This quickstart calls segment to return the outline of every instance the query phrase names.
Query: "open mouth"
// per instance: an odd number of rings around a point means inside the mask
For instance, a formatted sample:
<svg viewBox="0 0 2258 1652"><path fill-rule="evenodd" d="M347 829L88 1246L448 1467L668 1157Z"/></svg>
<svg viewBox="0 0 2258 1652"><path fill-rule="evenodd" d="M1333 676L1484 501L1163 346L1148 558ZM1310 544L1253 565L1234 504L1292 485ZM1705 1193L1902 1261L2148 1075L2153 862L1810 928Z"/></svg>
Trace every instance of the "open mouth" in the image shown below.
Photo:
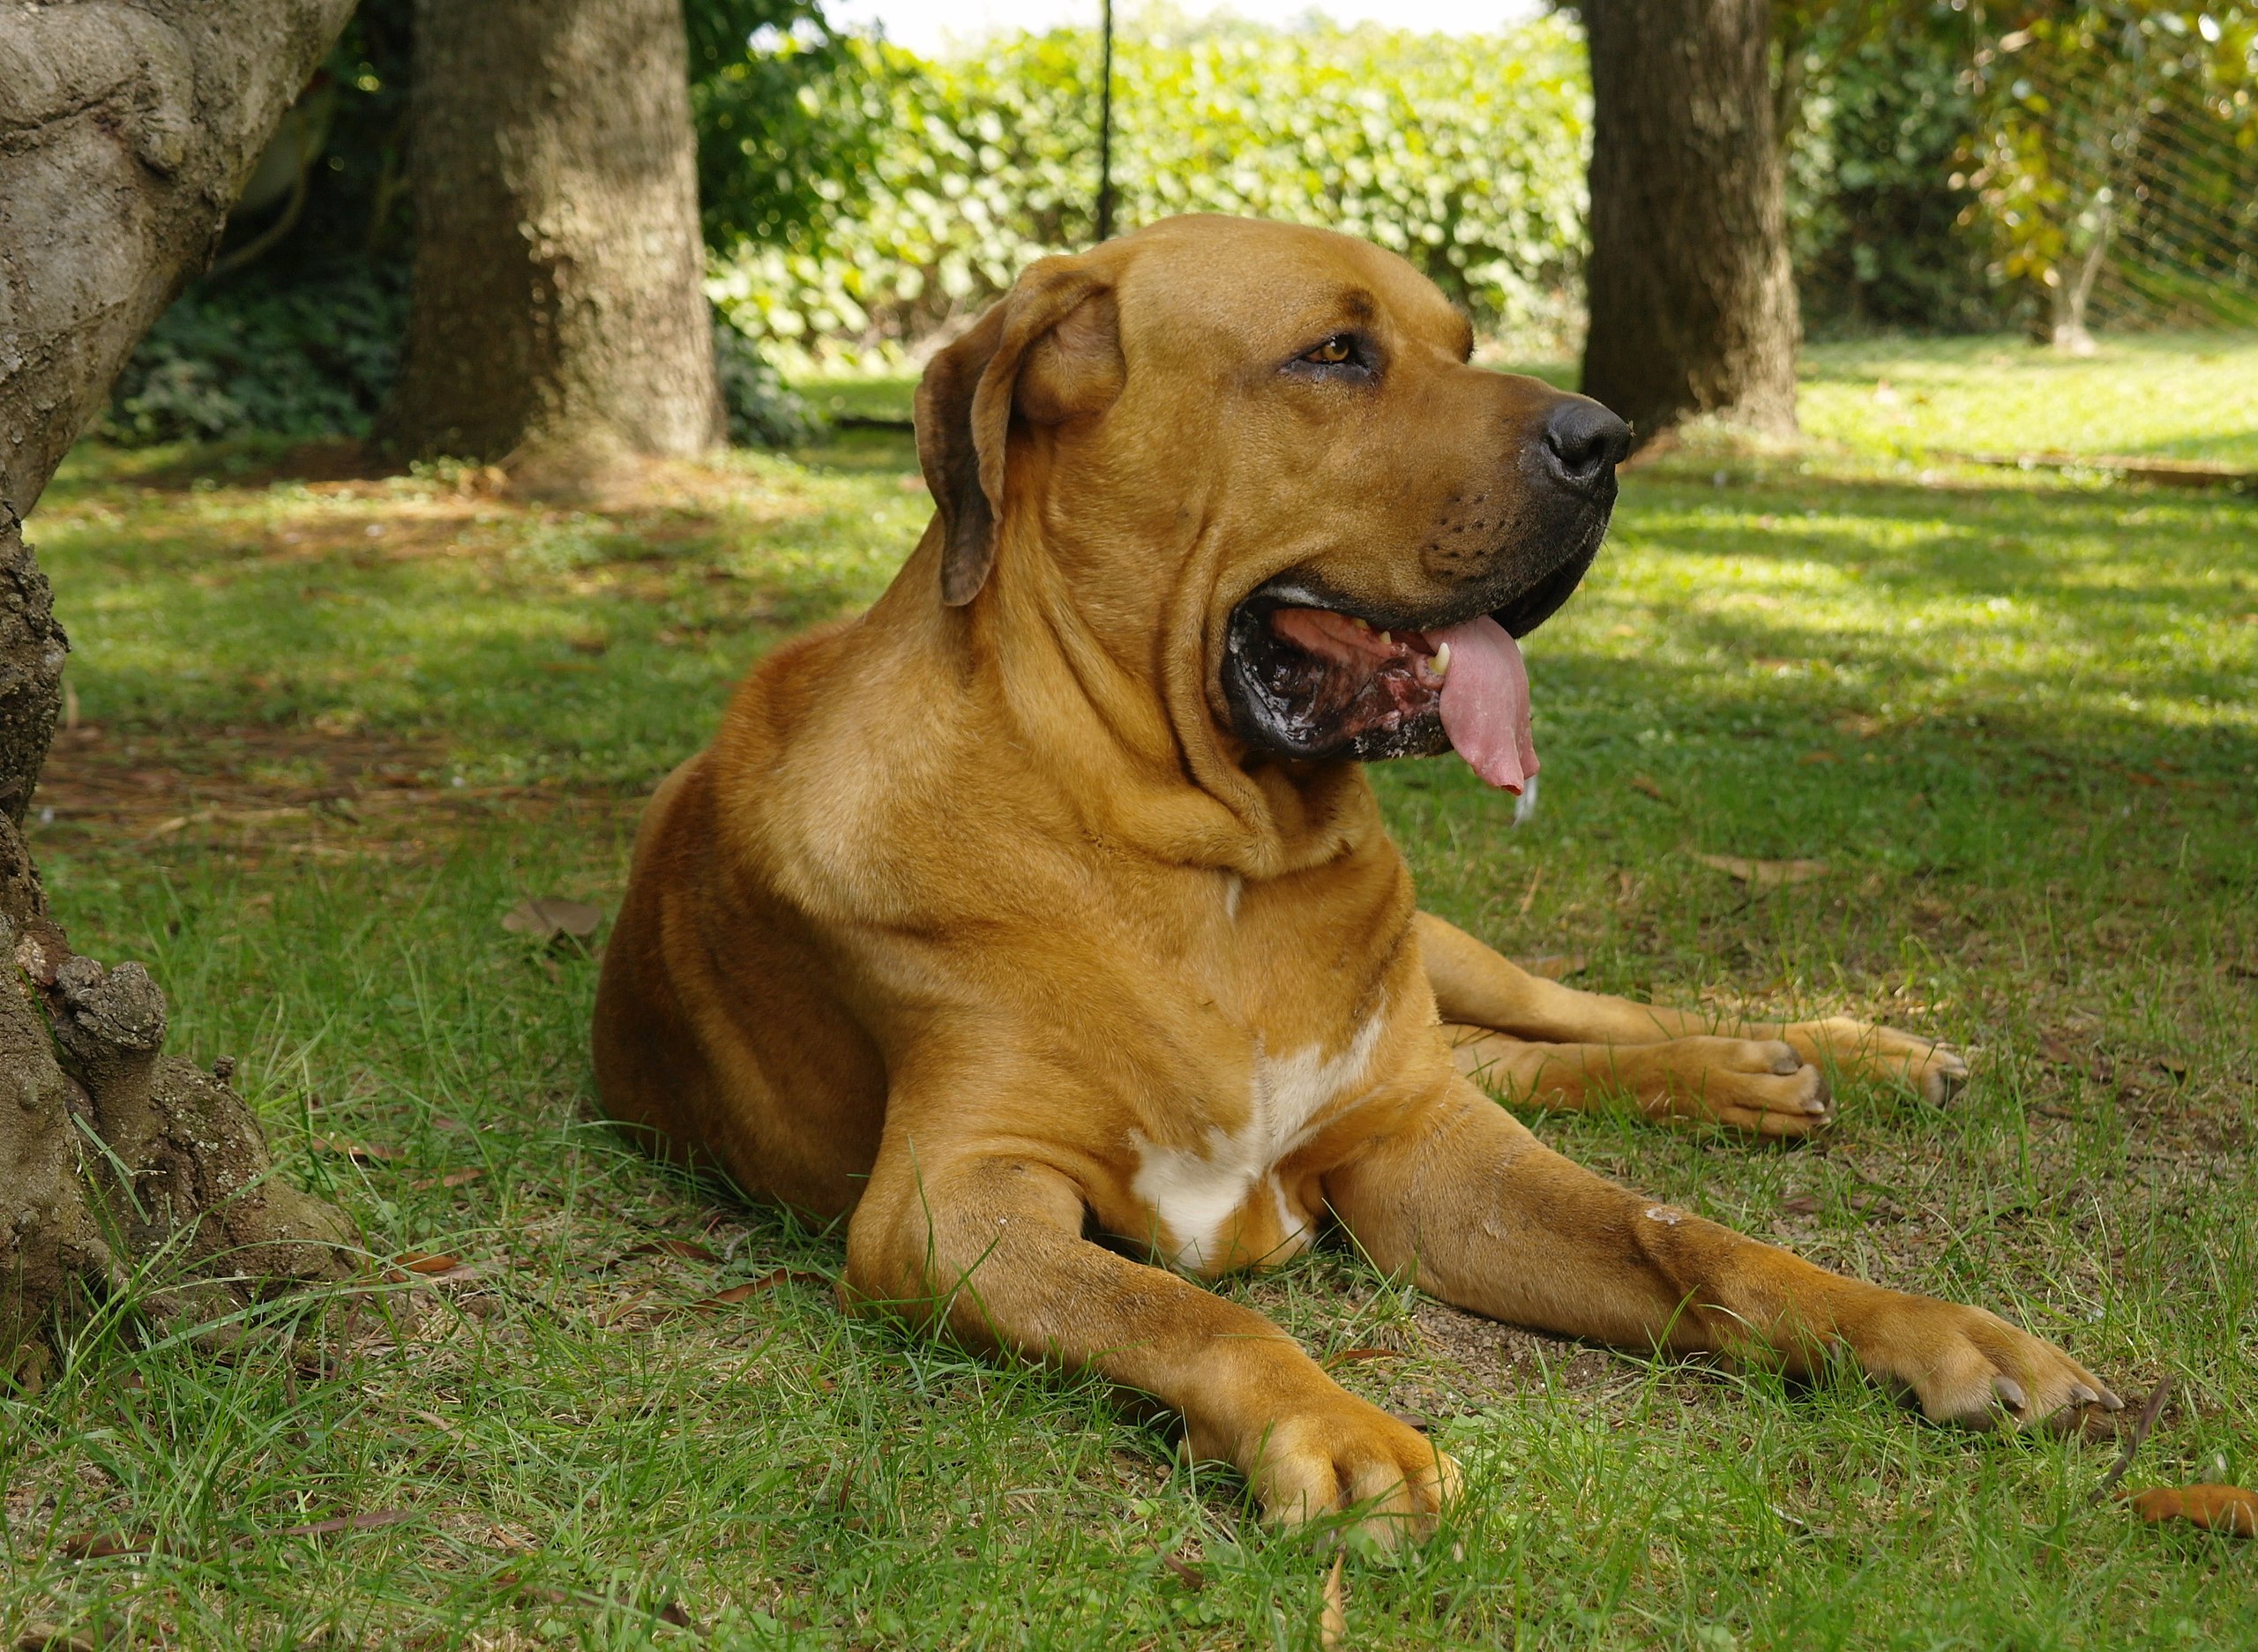
<svg viewBox="0 0 2258 1652"><path fill-rule="evenodd" d="M1489 783L1518 793L1538 767L1530 737L1528 679L1516 642L1488 615L1430 628L1389 627L1341 609L1258 597L1241 606L1231 624L1230 699L1242 737L1294 756L1370 759L1458 751Z"/></svg>
<svg viewBox="0 0 2258 1652"><path fill-rule="evenodd" d="M1244 600L1230 616L1222 681L1236 733L1252 744L1293 758L1368 760L1457 751L1487 783L1518 794L1536 772L1527 674L1515 639L1547 617L1572 592L1590 564L1600 536L1595 532L1563 564L1492 610L1478 605L1467 617L1440 617L1407 624L1355 609L1290 575L1273 580Z"/></svg>

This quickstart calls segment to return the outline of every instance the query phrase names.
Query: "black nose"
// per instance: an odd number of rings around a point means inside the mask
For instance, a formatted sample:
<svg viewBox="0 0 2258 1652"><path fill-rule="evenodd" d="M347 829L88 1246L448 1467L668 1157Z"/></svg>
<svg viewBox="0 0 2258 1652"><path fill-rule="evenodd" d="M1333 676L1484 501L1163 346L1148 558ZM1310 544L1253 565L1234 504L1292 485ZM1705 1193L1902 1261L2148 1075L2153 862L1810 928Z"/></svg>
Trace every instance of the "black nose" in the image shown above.
<svg viewBox="0 0 2258 1652"><path fill-rule="evenodd" d="M1581 396L1563 400L1547 416L1544 431L1545 445L1562 480L1581 490L1594 486L1627 456L1631 443L1631 429L1620 419L1596 402Z"/></svg>

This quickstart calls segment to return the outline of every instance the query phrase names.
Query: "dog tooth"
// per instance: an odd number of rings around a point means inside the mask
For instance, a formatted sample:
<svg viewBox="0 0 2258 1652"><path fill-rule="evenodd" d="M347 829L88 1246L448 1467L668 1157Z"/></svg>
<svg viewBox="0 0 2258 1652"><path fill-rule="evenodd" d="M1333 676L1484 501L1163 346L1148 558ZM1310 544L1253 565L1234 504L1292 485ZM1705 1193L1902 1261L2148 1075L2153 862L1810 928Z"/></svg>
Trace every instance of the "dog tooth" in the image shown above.
<svg viewBox="0 0 2258 1652"><path fill-rule="evenodd" d="M1393 646L1393 639L1390 632L1383 630L1377 633L1378 640L1384 646Z"/></svg>
<svg viewBox="0 0 2258 1652"><path fill-rule="evenodd" d="M1437 651L1430 662L1430 669L1438 678L1445 676L1447 672L1451 657L1451 648L1447 640L1438 644Z"/></svg>
<svg viewBox="0 0 2258 1652"><path fill-rule="evenodd" d="M1350 616L1350 622L1357 629L1369 632L1372 628L1369 621L1359 617Z"/></svg>

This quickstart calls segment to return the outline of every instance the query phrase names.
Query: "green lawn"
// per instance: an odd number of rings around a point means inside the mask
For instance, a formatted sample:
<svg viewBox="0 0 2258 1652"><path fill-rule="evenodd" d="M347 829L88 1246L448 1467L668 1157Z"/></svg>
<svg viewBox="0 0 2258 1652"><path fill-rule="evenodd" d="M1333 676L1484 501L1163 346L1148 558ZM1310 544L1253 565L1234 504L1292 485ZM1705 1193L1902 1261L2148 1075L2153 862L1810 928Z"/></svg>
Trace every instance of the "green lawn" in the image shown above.
<svg viewBox="0 0 2258 1652"><path fill-rule="evenodd" d="M639 796L712 728L729 682L778 636L878 591L927 512L906 440L855 430L804 462L748 457L662 479L645 505L573 514L497 500L453 472L382 482L285 481L261 451L77 454L31 524L74 639L78 727L57 747L34 841L79 946L147 962L173 993L176 1049L237 1058L288 1172L346 1202L378 1252L444 1252L476 1271L219 1360L101 1328L36 1398L0 1398L0 1645L49 1623L95 1644L187 1645L1317 1647L1324 1553L1255 1526L1231 1477L1176 1464L1166 1429L1094 1384L979 1362L837 1312L841 1244L652 1169L592 1118L583 1038L595 966L500 927L528 895L617 902ZM1769 1011L1835 1005L1946 1035L1976 1051L1977 1079L1951 1112L1855 1088L1824 1140L1785 1151L1606 1114L1539 1120L1551 1143L1658 1194L1889 1283L1978 1299L2065 1343L2135 1400L2168 1374L2177 1393L2126 1484L2258 1477L2258 501L1951 469L1932 488L1898 478L1875 379L1983 395L1990 344L1895 347L1885 370L1836 348L1813 353L1808 422L1829 439L1800 459L1679 454L1628 479L1614 538L1583 593L1530 643L1544 800L1526 827L1448 759L1376 771L1431 905L1517 954L1580 954L1581 984ZM1336 1252L1230 1289L1275 1313L1360 1392L1424 1415L1469 1470L1469 1497L1441 1538L1397 1562L1349 1562L1350 1647L2102 1648L2258 1645L2258 1544L2142 1524L2091 1497L2115 1440L1978 1438L1933 1429L1854 1381L1808 1388L1529 1337L1422 1303ZM2045 370L2098 451L2247 452L2258 418L2201 427L2121 397L2122 357ZM1754 898L1694 854L1824 859L1826 877ZM1959 407L1935 391L1934 431L2070 428L2068 407ZM356 1514L366 1529L291 1532Z"/></svg>
<svg viewBox="0 0 2258 1652"><path fill-rule="evenodd" d="M2082 360L2017 340L1982 337L1824 343L1806 351L1798 408L1807 433L1865 453L2042 453L2206 460L2258 469L2258 334L2102 334L2096 355Z"/></svg>

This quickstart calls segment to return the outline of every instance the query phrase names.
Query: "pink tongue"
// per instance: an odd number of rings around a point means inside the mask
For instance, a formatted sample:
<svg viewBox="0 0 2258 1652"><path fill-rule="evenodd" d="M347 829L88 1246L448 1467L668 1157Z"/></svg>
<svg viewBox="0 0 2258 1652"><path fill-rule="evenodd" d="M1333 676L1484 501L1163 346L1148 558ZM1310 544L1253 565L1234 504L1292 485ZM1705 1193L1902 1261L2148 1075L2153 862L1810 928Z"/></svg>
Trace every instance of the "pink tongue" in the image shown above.
<svg viewBox="0 0 2258 1652"><path fill-rule="evenodd" d="M1517 794L1539 768L1530 730L1530 697L1525 666L1515 639L1493 620L1484 616L1429 635L1430 641L1450 646L1450 658L1441 695L1440 715L1452 745L1487 783Z"/></svg>

